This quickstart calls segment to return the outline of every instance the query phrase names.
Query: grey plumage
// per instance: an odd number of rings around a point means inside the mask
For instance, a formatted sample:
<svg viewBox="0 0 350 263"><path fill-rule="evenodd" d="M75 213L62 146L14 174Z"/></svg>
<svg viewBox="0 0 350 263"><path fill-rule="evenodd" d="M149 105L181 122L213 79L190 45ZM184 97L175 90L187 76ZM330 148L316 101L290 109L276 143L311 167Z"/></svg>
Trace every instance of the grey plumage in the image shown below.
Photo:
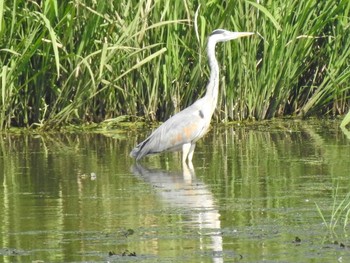
<svg viewBox="0 0 350 263"><path fill-rule="evenodd" d="M250 32L233 32L221 29L215 29L210 35L208 39L207 49L207 53L209 61L210 73L210 78L206 88L207 88L205 96L201 98L191 105L170 118L155 130L149 137L139 144L131 151L130 156L139 160L146 155L159 153L167 151L183 151L182 160L185 164L186 160L191 164L196 142L206 133L209 127L212 116L217 104L219 81L219 66L215 54L215 49L216 43L230 40L254 34Z"/></svg>

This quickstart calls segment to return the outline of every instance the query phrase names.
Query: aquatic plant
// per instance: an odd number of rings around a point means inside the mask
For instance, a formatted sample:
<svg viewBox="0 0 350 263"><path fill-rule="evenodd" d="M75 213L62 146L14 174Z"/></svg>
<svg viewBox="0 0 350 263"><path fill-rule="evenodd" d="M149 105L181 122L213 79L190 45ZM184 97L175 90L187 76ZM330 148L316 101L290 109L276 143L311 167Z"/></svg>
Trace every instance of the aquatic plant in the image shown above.
<svg viewBox="0 0 350 263"><path fill-rule="evenodd" d="M316 202L315 204L318 212L321 217L324 224L329 231L333 232L338 225L341 225L344 230L347 226L349 221L350 213L350 193L347 194L343 199L339 201L338 190L339 186L337 185L335 189L333 191L332 197L333 201L332 208L331 212L329 216L326 216L324 212L323 213L320 207Z"/></svg>
<svg viewBox="0 0 350 263"><path fill-rule="evenodd" d="M350 109L349 111L345 116L342 121L340 126L343 127L347 126L350 122Z"/></svg>
<svg viewBox="0 0 350 263"><path fill-rule="evenodd" d="M203 94L208 77L208 67L204 67L206 37L215 27L239 31L256 31L258 36L223 47L223 52L219 52L219 59L223 65L218 109L214 117L216 121L251 119L265 119L287 115L303 116L345 114L349 109L350 46L349 21L350 2L346 0L334 1L320 1L314 0L296 1L268 0L261 3L246 0L221 2L189 1L176 1L164 2L152 0L62 1L53 0L33 1L18 0L10 1L0 0L0 130L14 126L35 126L51 128L70 123L97 122L122 116L132 120L140 118L151 121L166 119L180 109L186 107ZM201 7L196 18L195 13L200 3ZM195 34L195 26L198 30L198 40Z"/></svg>

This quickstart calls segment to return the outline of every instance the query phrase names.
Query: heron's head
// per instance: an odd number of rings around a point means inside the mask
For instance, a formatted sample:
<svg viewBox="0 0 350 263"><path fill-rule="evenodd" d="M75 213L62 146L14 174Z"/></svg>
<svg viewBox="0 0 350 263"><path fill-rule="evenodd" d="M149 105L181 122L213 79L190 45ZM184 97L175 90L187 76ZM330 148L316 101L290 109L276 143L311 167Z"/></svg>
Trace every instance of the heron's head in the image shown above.
<svg viewBox="0 0 350 263"><path fill-rule="evenodd" d="M255 33L251 32L232 32L227 30L221 29L216 29L210 34L209 39L213 39L216 42L223 42L235 39L242 37L249 36Z"/></svg>

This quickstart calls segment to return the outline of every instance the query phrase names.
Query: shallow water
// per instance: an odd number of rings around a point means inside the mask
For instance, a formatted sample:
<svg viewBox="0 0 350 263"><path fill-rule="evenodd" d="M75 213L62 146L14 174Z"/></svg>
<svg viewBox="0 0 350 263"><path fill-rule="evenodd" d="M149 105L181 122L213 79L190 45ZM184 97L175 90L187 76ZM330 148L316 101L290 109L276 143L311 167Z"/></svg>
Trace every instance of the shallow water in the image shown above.
<svg viewBox="0 0 350 263"><path fill-rule="evenodd" d="M2 134L0 145L0 177L1 181L0 202L0 226L1 232L0 262L121 262L260 262L350 262L349 226L345 220L346 210L338 218L333 232L328 230L317 210L315 203L319 205L326 221L330 223L333 203L339 204L350 191L350 141L337 122L328 121L318 122L286 121L240 126L236 125L215 127L197 144L193 162L194 170L181 166L180 154L172 153L151 157L137 164L128 155L132 147L148 135L149 131L122 131L105 134L58 134L30 135Z"/></svg>

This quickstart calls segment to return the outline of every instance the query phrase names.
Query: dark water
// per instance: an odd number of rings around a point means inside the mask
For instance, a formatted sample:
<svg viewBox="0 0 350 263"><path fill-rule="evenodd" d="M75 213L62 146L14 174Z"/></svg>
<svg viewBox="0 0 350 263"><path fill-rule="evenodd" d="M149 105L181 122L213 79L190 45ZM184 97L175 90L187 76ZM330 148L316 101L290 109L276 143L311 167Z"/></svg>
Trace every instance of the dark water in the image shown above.
<svg viewBox="0 0 350 263"><path fill-rule="evenodd" d="M0 262L178 262L350 262L350 240L347 220L350 186L350 141L337 122L310 122L288 121L276 123L267 122L257 125L214 127L197 145L193 161L194 172L186 167L182 168L180 155L172 153L149 158L137 165L128 155L132 147L150 132L122 131L105 134L54 134L30 135L2 134L0 144L0 230ZM315 205L321 208L326 224L322 219ZM336 214L331 210L339 205L340 209ZM326 227L333 222L333 231Z"/></svg>

